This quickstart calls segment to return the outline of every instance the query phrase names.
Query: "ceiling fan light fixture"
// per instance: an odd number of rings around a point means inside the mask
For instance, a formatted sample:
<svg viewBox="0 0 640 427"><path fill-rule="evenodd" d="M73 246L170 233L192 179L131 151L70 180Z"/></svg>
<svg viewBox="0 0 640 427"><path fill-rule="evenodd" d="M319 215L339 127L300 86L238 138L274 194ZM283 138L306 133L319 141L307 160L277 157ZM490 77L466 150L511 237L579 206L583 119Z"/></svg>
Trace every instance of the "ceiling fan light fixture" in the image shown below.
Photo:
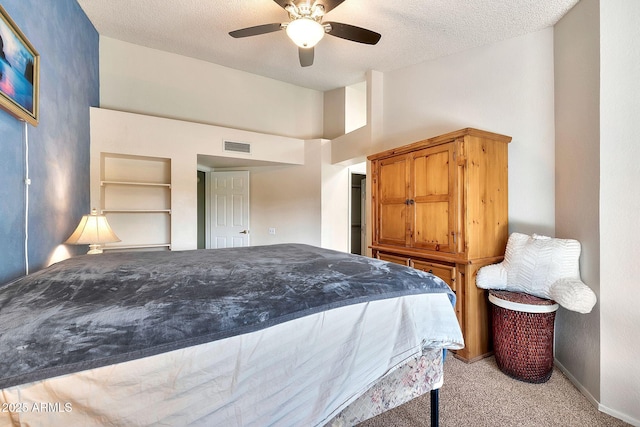
<svg viewBox="0 0 640 427"><path fill-rule="evenodd" d="M289 38L298 46L302 48L310 48L315 46L323 37L325 33L324 27L318 22L310 18L305 17L301 17L290 22L286 28L286 32Z"/></svg>

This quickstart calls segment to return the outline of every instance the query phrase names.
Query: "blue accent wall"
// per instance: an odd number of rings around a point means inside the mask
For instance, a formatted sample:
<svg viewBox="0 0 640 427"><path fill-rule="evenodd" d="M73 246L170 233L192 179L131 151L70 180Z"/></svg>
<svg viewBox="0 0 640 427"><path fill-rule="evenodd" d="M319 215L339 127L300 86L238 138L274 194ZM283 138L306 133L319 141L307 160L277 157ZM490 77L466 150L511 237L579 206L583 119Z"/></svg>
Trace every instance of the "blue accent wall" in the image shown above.
<svg viewBox="0 0 640 427"><path fill-rule="evenodd" d="M29 272L33 272L48 265L64 241L72 232L82 216L90 211L89 176L90 134L89 107L99 105L99 35L75 0L0 0L2 6L40 54L40 123L37 127L27 126L29 145L29 175L31 182L28 191L28 244ZM25 124L0 109L0 284L25 274L26 270L25 243ZM71 255L86 252L86 247L64 246Z"/></svg>

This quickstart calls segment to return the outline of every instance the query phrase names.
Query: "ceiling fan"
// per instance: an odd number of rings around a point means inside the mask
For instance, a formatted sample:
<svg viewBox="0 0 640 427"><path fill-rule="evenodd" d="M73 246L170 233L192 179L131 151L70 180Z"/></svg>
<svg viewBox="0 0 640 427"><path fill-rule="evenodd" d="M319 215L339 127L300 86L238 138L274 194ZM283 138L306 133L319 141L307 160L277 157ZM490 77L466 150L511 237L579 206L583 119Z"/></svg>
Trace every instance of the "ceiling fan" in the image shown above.
<svg viewBox="0 0 640 427"><path fill-rule="evenodd" d="M346 0L301 0L297 1L291 0L273 0L280 6L288 12L290 22L265 24L232 31L228 34L235 38L240 38L270 33L284 29L293 42L298 46L300 63L302 67L312 66L314 59L314 47L323 37L325 33L333 36L360 43L374 45L380 40L381 35L373 31L352 25L336 22L322 22L323 16Z"/></svg>

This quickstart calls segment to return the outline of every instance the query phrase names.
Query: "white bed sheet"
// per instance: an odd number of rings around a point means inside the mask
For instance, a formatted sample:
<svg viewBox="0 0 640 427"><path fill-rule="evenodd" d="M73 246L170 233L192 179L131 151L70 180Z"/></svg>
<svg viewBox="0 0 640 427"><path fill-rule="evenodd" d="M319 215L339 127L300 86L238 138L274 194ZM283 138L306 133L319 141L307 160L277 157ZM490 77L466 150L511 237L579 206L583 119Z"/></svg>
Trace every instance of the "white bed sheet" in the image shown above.
<svg viewBox="0 0 640 427"><path fill-rule="evenodd" d="M422 294L352 305L304 317L255 332L144 358L7 388L0 393L0 425L49 426L138 426L149 425L172 426L312 426L324 424L373 385L379 378L427 348L461 349L465 344L452 307L445 294Z"/></svg>

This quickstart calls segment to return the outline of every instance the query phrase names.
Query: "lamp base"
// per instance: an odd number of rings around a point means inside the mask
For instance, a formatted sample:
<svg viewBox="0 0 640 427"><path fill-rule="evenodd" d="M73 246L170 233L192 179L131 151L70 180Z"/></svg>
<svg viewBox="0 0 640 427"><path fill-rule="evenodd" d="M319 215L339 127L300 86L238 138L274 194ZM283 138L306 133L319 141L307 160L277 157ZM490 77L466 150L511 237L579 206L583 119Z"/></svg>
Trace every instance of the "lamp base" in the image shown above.
<svg viewBox="0 0 640 427"><path fill-rule="evenodd" d="M89 254L102 254L103 252L103 251L99 244L90 244L89 246L90 250L86 253Z"/></svg>

